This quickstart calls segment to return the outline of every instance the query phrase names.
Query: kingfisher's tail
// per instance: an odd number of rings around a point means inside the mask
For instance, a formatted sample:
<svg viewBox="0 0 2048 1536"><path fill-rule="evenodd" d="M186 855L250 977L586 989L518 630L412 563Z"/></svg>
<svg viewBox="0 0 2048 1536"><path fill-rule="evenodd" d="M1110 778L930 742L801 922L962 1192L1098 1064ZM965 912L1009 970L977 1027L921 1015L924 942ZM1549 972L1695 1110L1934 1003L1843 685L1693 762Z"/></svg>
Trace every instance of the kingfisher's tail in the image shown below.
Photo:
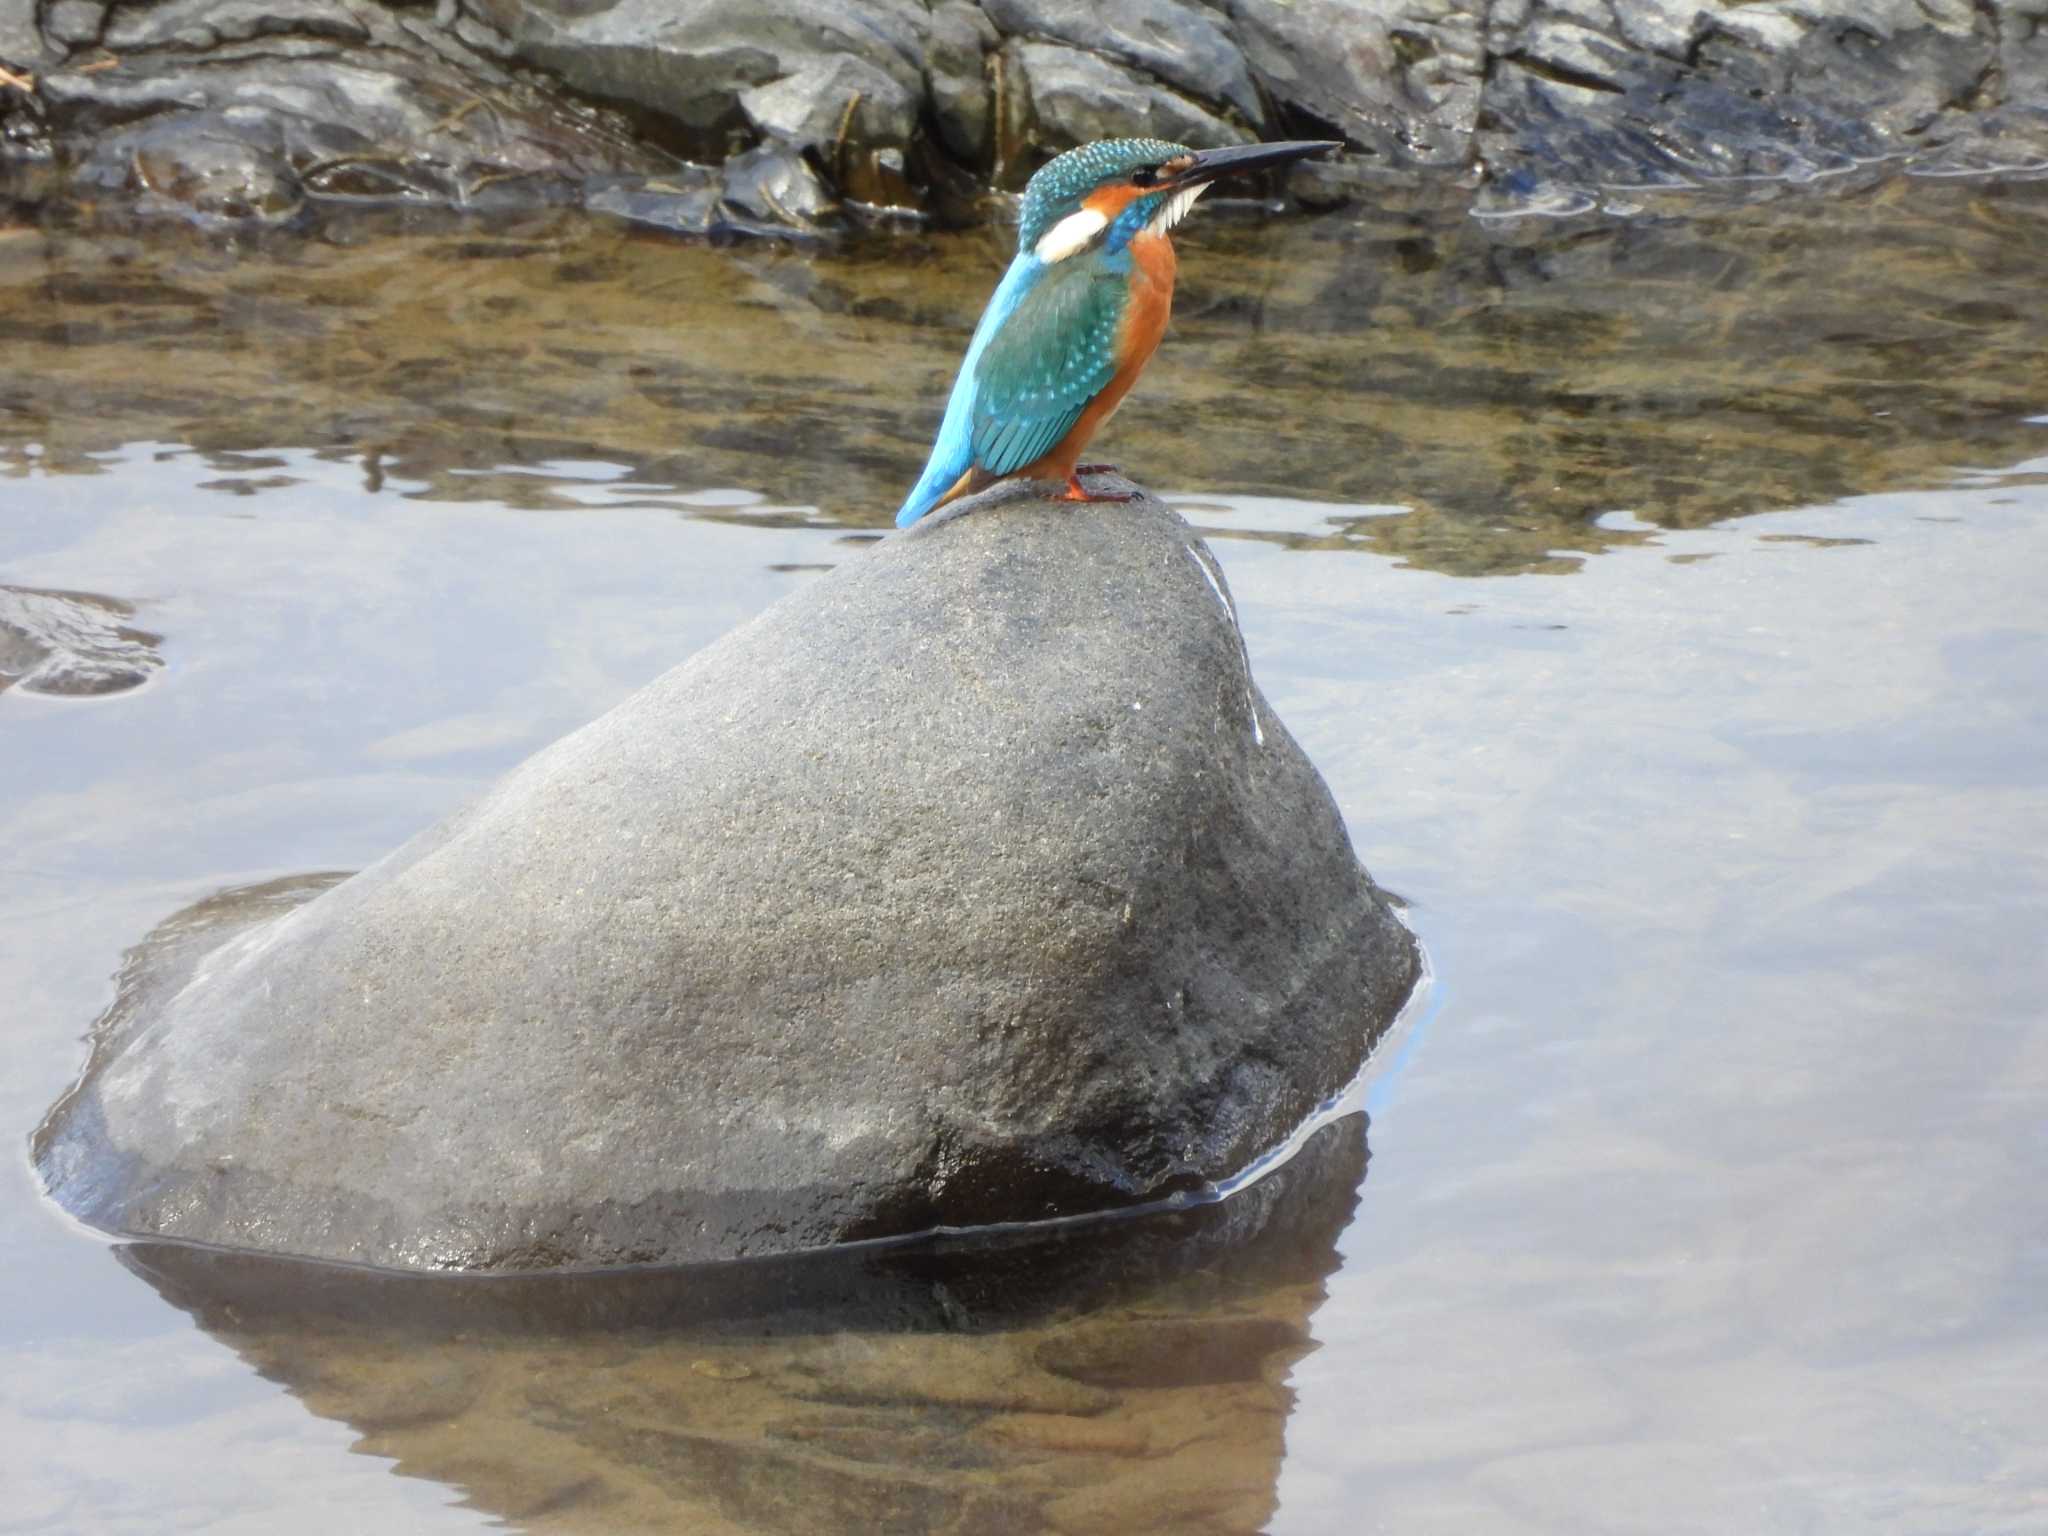
<svg viewBox="0 0 2048 1536"><path fill-rule="evenodd" d="M946 457L936 453L895 517L896 527L908 527L939 506L978 487L974 483L977 477L971 462L958 466L951 464Z"/></svg>
<svg viewBox="0 0 2048 1536"><path fill-rule="evenodd" d="M937 502L937 492L928 490L924 481L920 481L910 493L896 515L895 523L898 528L906 528L928 513Z"/></svg>
<svg viewBox="0 0 2048 1536"><path fill-rule="evenodd" d="M977 479L972 442L979 360L990 339L1012 313L1044 265L1028 250L1013 260L981 318L953 386L943 420L926 467L896 516L897 527L907 527L954 497L980 489L989 480Z"/></svg>

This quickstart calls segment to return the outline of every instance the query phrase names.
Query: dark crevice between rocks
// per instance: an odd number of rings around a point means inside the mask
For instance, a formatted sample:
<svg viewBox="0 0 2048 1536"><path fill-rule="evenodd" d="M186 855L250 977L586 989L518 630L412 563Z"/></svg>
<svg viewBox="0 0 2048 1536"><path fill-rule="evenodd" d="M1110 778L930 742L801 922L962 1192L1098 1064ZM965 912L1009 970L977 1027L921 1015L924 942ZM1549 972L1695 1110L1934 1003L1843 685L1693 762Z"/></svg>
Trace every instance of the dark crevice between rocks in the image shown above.
<svg viewBox="0 0 2048 1536"><path fill-rule="evenodd" d="M677 164L719 164L753 146L755 142L737 106L706 127L696 128L630 99L574 88L541 69L518 68L515 75L547 97L578 102L615 120L625 134L636 142L673 158Z"/></svg>
<svg viewBox="0 0 2048 1536"><path fill-rule="evenodd" d="M1991 42L1991 60L1977 79L1966 106L1967 110L1986 113L2005 103L2005 27L1999 17L1999 8L1989 0L1976 0L1976 15Z"/></svg>
<svg viewBox="0 0 2048 1536"><path fill-rule="evenodd" d="M990 189L984 179L991 168L968 166L946 152L934 109L928 102L920 114L919 131L906 158L907 179L926 190L923 212L939 228L965 228L981 222L989 215Z"/></svg>
<svg viewBox="0 0 2048 1536"><path fill-rule="evenodd" d="M1974 112L1990 111L2005 103L2004 44L2002 19L1993 0L1974 0L1975 13L1987 37L1989 52L1987 63L1963 98L1954 104L1958 110Z"/></svg>

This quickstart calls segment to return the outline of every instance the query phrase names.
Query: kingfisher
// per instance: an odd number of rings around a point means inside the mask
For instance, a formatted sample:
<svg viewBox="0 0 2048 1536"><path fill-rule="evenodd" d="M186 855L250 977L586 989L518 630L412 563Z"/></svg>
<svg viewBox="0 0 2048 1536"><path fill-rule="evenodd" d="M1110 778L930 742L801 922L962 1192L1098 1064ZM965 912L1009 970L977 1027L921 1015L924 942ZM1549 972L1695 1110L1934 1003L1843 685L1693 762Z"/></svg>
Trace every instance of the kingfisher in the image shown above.
<svg viewBox="0 0 2048 1536"><path fill-rule="evenodd" d="M1177 264L1169 234L1216 179L1283 164L1342 145L1334 141L1290 141L1198 150L1153 138L1098 141L1060 154L1030 178L1021 202L1017 252L981 317L961 366L927 465L895 518L905 528L936 508L1012 475L1064 483L1064 501L1129 501L1129 493L1090 492L1079 480L1079 456L1101 425L1113 414L1157 348L1168 323Z"/></svg>

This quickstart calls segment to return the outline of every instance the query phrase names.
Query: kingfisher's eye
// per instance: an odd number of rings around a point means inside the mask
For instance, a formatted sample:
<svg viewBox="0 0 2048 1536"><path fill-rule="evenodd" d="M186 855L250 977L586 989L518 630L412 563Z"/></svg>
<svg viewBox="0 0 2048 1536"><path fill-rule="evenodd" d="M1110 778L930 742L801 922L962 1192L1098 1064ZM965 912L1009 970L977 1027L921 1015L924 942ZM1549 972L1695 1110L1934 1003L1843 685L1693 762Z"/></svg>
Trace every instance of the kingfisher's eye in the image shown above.
<svg viewBox="0 0 2048 1536"><path fill-rule="evenodd" d="M1131 184L1142 187L1147 187L1155 184L1158 179L1158 171L1156 167L1140 167L1131 174Z"/></svg>

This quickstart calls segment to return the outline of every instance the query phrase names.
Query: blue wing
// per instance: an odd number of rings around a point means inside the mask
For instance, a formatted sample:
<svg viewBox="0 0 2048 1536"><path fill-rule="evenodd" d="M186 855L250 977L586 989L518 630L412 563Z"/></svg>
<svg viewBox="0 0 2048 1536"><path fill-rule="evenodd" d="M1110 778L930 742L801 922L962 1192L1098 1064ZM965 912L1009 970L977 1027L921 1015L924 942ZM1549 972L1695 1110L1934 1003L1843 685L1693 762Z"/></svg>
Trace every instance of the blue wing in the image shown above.
<svg viewBox="0 0 2048 1536"><path fill-rule="evenodd" d="M1078 255L1058 264L1035 283L991 340L977 363L971 461L997 477L1017 472L1049 452L1069 433L1095 396L1113 380L1117 367L1118 334L1128 294L1127 264Z"/></svg>
<svg viewBox="0 0 2048 1536"><path fill-rule="evenodd" d="M978 364L988 344L1030 290L1045 265L1029 250L1017 254L981 317L951 393L944 418L925 470L899 510L895 523L905 528L919 519L966 473L973 463L972 436L976 405Z"/></svg>
<svg viewBox="0 0 2048 1536"><path fill-rule="evenodd" d="M1090 402L1115 376L1118 330L1128 293L1129 258L1078 256L1048 266L1027 250L1016 257L981 318L957 379L929 463L896 517L898 527L910 525L926 514L973 466L999 477L1017 472L1055 447L1073 427Z"/></svg>

